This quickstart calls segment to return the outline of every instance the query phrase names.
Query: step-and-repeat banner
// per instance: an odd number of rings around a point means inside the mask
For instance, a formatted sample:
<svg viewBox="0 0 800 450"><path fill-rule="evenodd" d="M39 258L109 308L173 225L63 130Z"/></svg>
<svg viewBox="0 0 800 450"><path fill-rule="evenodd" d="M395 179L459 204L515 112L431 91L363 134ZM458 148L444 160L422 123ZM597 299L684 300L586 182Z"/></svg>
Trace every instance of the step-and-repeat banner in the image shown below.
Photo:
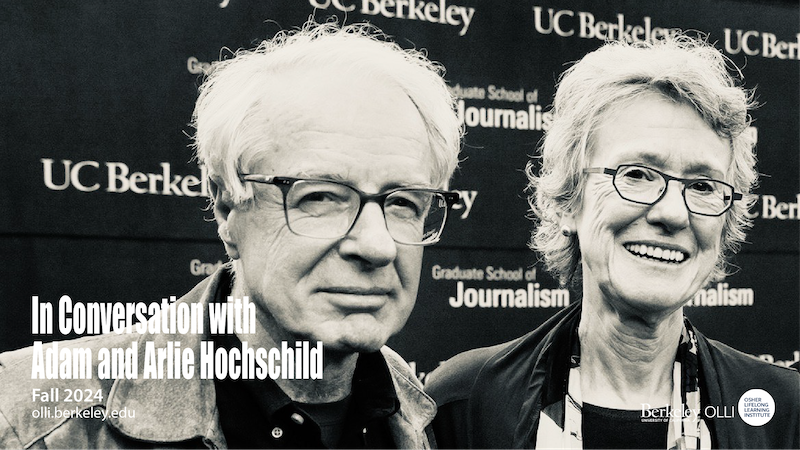
<svg viewBox="0 0 800 450"><path fill-rule="evenodd" d="M2 69L0 73L0 181L0 351L31 344L31 298L56 305L64 294L76 302L157 302L174 295L179 297L226 260L207 203L204 174L191 160L189 122L199 83L209 63L315 17L319 22L336 15L344 23L370 21L407 48L425 49L430 58L444 64L466 131L461 167L451 185L463 195L439 245L427 249L417 305L404 331L390 342L423 375L457 352L508 340L529 331L577 298L548 276L526 245L530 232L523 169L551 121L550 107L556 78L571 63L608 40L654 40L675 28L701 31L742 70L746 87L755 87L762 107L753 112L761 179L758 202L751 212L756 224L735 263L740 269L725 281L700 290L685 312L706 335L781 365L798 360L800 172L799 144L800 10L794 2L722 1L635 1L462 0L193 0L116 2L83 0L48 3L37 1L4 2L0 8ZM63 338L57 334L36 339Z"/></svg>

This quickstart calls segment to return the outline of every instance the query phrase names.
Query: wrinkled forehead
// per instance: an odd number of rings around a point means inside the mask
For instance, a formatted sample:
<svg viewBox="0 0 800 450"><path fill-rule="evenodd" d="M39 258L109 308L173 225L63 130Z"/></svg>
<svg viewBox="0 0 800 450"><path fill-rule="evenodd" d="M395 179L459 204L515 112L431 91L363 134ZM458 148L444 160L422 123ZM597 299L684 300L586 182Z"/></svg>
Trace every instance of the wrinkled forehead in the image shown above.
<svg viewBox="0 0 800 450"><path fill-rule="evenodd" d="M621 86L618 95L609 98L587 113L593 115L585 121L585 127L582 131L585 145L577 150L581 155L582 161L588 161L596 150L599 133L606 124L618 120L620 116L625 114L631 109L644 102L653 101L671 105L681 110L682 116L695 118L703 122L708 129L727 141L730 147L730 138L721 134L715 129L714 124L710 123L694 103L689 99L667 92L656 86L629 86L629 90Z"/></svg>
<svg viewBox="0 0 800 450"><path fill-rule="evenodd" d="M270 102L274 121L283 125L291 124L297 126L313 121L317 127L322 126L340 127L353 124L367 133L380 129L395 128L399 131L408 130L405 134L407 138L427 141L427 136L417 133L419 127L413 125L424 125L423 119L413 101L397 82L386 75L380 74L371 75L350 71L335 66L308 70L299 68L271 76ZM329 119L321 123L320 116Z"/></svg>
<svg viewBox="0 0 800 450"><path fill-rule="evenodd" d="M320 136L335 139L346 137L360 143L374 143L374 151L380 154L382 146L402 146L405 142L409 147L425 149L422 156L432 171L434 155L429 140L426 124L415 104L402 88L390 77L379 74L366 74L340 67L297 67L265 77L269 85L262 98L254 102L249 120L254 128L251 132L263 134L253 137L270 143L260 148L258 157L252 156L250 160L281 157L284 149L294 148L306 141L318 142ZM332 143L331 152L341 148Z"/></svg>

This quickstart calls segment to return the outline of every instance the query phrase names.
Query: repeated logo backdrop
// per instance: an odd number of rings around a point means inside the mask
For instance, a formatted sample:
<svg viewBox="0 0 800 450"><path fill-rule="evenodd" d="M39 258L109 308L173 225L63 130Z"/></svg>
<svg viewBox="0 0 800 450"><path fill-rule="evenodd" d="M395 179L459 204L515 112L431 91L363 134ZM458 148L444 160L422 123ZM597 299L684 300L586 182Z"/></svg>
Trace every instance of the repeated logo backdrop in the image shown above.
<svg viewBox="0 0 800 450"><path fill-rule="evenodd" d="M560 289L526 246L530 231L522 170L551 121L550 106L557 77L569 64L609 39L644 40L666 35L674 28L701 30L741 69L748 87L757 87L761 107L753 113L762 182L752 214L756 224L736 262L740 270L723 282L701 290L685 311L704 333L747 352L784 364L800 359L798 328L800 300L799 187L800 9L794 2L707 1L604 2L536 0L497 2L486 0L195 0L120 2L88 0L46 4L37 1L5 2L0 7L3 65L0 75L0 148L2 152L0 202L0 299L0 351L30 344L31 296L56 304L63 294L82 302L150 302L185 293L226 259L207 209L205 175L191 160L188 123L200 80L209 63L314 17L320 21L336 15L344 23L370 21L405 47L422 49L445 66L467 132L461 167L451 185L463 194L440 244L427 250L417 306L405 330L390 343L423 374L460 350L497 343L522 335L577 298L575 293Z"/></svg>

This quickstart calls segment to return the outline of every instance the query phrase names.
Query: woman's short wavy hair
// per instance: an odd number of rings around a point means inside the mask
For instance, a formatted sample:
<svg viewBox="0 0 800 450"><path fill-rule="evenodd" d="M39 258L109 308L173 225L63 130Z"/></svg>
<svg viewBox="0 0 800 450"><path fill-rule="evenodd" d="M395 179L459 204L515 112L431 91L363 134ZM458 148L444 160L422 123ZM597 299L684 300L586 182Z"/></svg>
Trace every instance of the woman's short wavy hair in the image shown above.
<svg viewBox="0 0 800 450"><path fill-rule="evenodd" d="M743 201L737 202L725 216L719 256L708 281L723 279L727 271L727 258L738 250L745 237L745 232L752 224L746 214L756 199L751 194L757 182L753 134L746 131L751 121L748 111L756 106L752 92L739 86L740 72L718 50L703 40L680 33L661 40L635 43L611 42L587 55L563 73L558 82L552 111L553 120L540 145L540 168L537 175L536 161L530 161L527 166L529 201L535 225L529 247L539 253L547 268L563 285L578 284L581 278L581 257L577 235L563 236L560 230L560 219L563 213L576 211L582 200L585 181L582 171L592 155L594 134L605 118L641 96L656 93L676 102L690 105L717 134L729 141L733 157L726 177L737 191L745 194ZM729 62L737 75L733 77L729 71Z"/></svg>
<svg viewBox="0 0 800 450"><path fill-rule="evenodd" d="M275 140L274 109L269 99L274 90L272 78L293 70L312 71L317 67L336 68L344 75L351 74L388 81L387 87L398 86L411 99L423 119L432 154L434 185L445 187L457 166L462 126L456 113L455 102L443 79L444 67L429 60L421 51L403 49L373 26L366 24L339 25L333 22L321 24L310 21L298 30L280 32L273 38L262 42L254 49L237 51L232 58L213 63L200 89L191 124L195 129L193 143L199 163L206 166L211 180L225 188L234 204L243 204L253 198L252 183L242 183L238 174L251 170L254 163L274 146Z"/></svg>

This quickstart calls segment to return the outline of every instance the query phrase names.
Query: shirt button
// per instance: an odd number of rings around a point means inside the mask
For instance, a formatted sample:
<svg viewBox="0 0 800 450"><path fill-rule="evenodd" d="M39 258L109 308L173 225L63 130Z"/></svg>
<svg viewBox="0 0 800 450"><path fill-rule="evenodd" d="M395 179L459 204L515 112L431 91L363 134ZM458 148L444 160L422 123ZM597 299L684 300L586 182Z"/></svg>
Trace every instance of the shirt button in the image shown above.
<svg viewBox="0 0 800 450"><path fill-rule="evenodd" d="M272 437L276 439L280 439L283 435L283 430L279 427L274 427L271 433Z"/></svg>
<svg viewBox="0 0 800 450"><path fill-rule="evenodd" d="M298 413L293 413L290 417L293 422L298 425L302 425L304 422L304 418Z"/></svg>

